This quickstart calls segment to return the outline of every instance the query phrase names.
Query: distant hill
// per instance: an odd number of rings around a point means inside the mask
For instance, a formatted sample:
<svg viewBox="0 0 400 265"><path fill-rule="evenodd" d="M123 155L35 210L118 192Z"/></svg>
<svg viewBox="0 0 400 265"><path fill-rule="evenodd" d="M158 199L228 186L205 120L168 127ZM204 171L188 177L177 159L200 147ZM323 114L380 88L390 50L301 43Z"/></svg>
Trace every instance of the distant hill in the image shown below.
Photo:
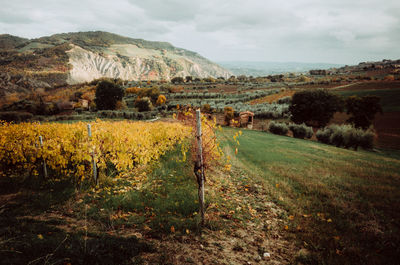
<svg viewBox="0 0 400 265"><path fill-rule="evenodd" d="M278 74L290 72L307 72L313 69L327 69L340 67L345 66L339 64L317 63L286 62L263 62L241 61L226 61L224 62L219 62L220 65L226 68L231 71L234 75L259 76Z"/></svg>
<svg viewBox="0 0 400 265"><path fill-rule="evenodd" d="M0 50L4 50L13 49L17 46L28 41L28 39L18 37L7 34L0 34Z"/></svg>
<svg viewBox="0 0 400 265"><path fill-rule="evenodd" d="M55 85L64 83L73 84L89 81L102 77L121 78L125 80L168 80L175 76L212 77L227 77L232 74L227 70L194 52L176 47L166 42L147 41L142 39L134 39L107 32L96 31L92 32L62 33L35 39L25 39L6 34L0 35L0 72L24 75L28 74L30 78L46 82L51 85Z"/></svg>

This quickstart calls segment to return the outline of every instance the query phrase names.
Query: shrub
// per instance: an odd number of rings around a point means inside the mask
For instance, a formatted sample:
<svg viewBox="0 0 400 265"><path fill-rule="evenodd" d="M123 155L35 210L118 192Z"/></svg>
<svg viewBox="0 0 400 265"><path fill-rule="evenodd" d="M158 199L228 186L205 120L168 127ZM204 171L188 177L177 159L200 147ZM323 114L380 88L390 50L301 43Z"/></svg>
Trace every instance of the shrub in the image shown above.
<svg viewBox="0 0 400 265"><path fill-rule="evenodd" d="M285 123L281 123L272 121L269 124L269 128L268 128L271 133L281 135L286 135L288 131L289 130L287 125Z"/></svg>
<svg viewBox="0 0 400 265"><path fill-rule="evenodd" d="M364 130L356 128L350 125L331 125L325 128L318 131L316 135L317 138L320 142L337 146L337 147L354 148L354 150L357 150L359 146L363 147L365 149L369 149L373 147L373 141L376 134L371 130Z"/></svg>
<svg viewBox="0 0 400 265"><path fill-rule="evenodd" d="M153 87L151 88L145 88L141 89L138 93L138 97L142 98L146 97L150 98L151 102L154 104L156 104L157 101L159 96L160 96L160 92L158 88L157 87Z"/></svg>
<svg viewBox="0 0 400 265"><path fill-rule="evenodd" d="M277 100L277 103L280 104L290 104L292 99L292 97L288 96L284 97L283 97Z"/></svg>
<svg viewBox="0 0 400 265"><path fill-rule="evenodd" d="M122 99L124 95L124 91L122 87L116 83L108 80L105 80L98 83L96 88L95 101L96 105L99 110L111 109L115 109L118 101L122 100Z"/></svg>
<svg viewBox="0 0 400 265"><path fill-rule="evenodd" d="M226 125L230 125L232 120L234 119L234 111L232 107L225 107L224 110L224 117Z"/></svg>
<svg viewBox="0 0 400 265"><path fill-rule="evenodd" d="M212 109L210 105L208 104L204 104L201 108L201 112L206 113L211 113L212 111Z"/></svg>
<svg viewBox="0 0 400 265"><path fill-rule="evenodd" d="M117 110L122 110L127 109L127 105L125 101L123 100L119 100L121 101L117 101L115 108Z"/></svg>
<svg viewBox="0 0 400 265"><path fill-rule="evenodd" d="M317 140L321 142L326 144L330 144L330 137L332 133L332 131L328 128L324 127L326 128L321 129L317 131L316 136Z"/></svg>
<svg viewBox="0 0 400 265"><path fill-rule="evenodd" d="M184 79L181 77L175 77L171 79L171 82L175 84L176 83L184 83Z"/></svg>
<svg viewBox="0 0 400 265"><path fill-rule="evenodd" d="M394 81L395 80L394 75L386 75L384 78L385 81Z"/></svg>
<svg viewBox="0 0 400 265"><path fill-rule="evenodd" d="M156 104L158 106L164 105L166 102L166 97L163 95L159 95L157 99Z"/></svg>
<svg viewBox="0 0 400 265"><path fill-rule="evenodd" d="M308 139L312 137L313 133L312 127L310 127L306 126L304 123L299 125L295 124L291 124L290 123L289 128L292 132L294 137L297 138L303 139L306 138Z"/></svg>
<svg viewBox="0 0 400 265"><path fill-rule="evenodd" d="M137 98L135 102L135 107L139 109L137 110L140 112L146 111L150 111L152 108L152 104L149 98L147 97L143 97L145 98Z"/></svg>
<svg viewBox="0 0 400 265"><path fill-rule="evenodd" d="M365 133L360 136L359 144L362 148L367 149L372 149L373 147L373 142L375 137L375 133L371 130L367 130Z"/></svg>
<svg viewBox="0 0 400 265"><path fill-rule="evenodd" d="M9 122L21 122L29 120L33 118L33 114L28 112L22 112L8 111L6 112L0 112L0 120L3 120Z"/></svg>
<svg viewBox="0 0 400 265"><path fill-rule="evenodd" d="M138 87L130 87L126 89L126 93L129 94L138 94L141 89Z"/></svg>

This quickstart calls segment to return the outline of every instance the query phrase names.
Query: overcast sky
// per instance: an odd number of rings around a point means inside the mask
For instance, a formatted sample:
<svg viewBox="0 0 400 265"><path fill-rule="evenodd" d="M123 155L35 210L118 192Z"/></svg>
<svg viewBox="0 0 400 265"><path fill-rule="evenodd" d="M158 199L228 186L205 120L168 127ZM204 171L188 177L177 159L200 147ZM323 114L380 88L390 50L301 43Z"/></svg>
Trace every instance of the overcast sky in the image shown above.
<svg viewBox="0 0 400 265"><path fill-rule="evenodd" d="M32 38L65 32L102 30L130 37L169 42L175 46L195 51L214 61L242 61L317 62L355 64L361 61L389 59L400 59L400 0L222 0L115 0L109 1L97 0L0 0L0 33L6 33L23 37Z"/></svg>

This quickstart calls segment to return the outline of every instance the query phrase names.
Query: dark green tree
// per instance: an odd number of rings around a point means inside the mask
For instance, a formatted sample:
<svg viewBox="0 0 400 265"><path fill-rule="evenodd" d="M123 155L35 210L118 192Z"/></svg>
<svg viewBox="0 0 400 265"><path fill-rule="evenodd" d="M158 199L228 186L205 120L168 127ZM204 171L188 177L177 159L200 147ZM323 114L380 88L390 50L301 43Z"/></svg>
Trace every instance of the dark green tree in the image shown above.
<svg viewBox="0 0 400 265"><path fill-rule="evenodd" d="M339 96L335 95L330 92L326 90L320 89L315 90L308 90L297 92L293 95L291 103L289 109L292 115L292 121L298 124L305 123L310 126L321 127L325 126L330 120L333 116L335 112L343 110L343 100Z"/></svg>
<svg viewBox="0 0 400 265"><path fill-rule="evenodd" d="M376 114L379 113L383 113L380 103L380 98L376 96L366 96L362 97L352 96L346 99L345 103L347 114L350 114L352 116L346 121L358 128L366 129L372 124Z"/></svg>
<svg viewBox="0 0 400 265"><path fill-rule="evenodd" d="M191 76L186 76L185 78L186 82L192 82L193 81L193 77Z"/></svg>
<svg viewBox="0 0 400 265"><path fill-rule="evenodd" d="M109 80L103 80L97 84L95 97L95 101L97 109L102 110L108 110L106 109L112 110L116 108L116 105L118 101L122 100L122 99L124 95L124 89L118 84Z"/></svg>
<svg viewBox="0 0 400 265"><path fill-rule="evenodd" d="M171 79L171 82L175 84L178 83L184 83L184 79L181 77L175 77Z"/></svg>

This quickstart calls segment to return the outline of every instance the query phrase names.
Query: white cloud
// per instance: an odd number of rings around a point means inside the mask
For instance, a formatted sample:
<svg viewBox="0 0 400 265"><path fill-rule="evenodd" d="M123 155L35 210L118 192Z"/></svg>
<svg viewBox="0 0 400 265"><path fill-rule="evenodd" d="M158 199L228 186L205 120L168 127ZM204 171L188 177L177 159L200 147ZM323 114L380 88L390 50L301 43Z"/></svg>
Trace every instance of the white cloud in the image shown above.
<svg viewBox="0 0 400 265"><path fill-rule="evenodd" d="M246 60L354 63L367 60L379 60L385 58L399 58L398 45L400 38L400 0L290 0L286 1L254 0L204 0L200 1L180 0L129 0L97 1L93 0L67 1L39 0L35 1L23 0L4 1L0 13L0 33L7 33L27 37L36 37L63 32L95 30L103 30L135 38L142 38L150 40L168 41L177 46L196 51L213 60Z"/></svg>

